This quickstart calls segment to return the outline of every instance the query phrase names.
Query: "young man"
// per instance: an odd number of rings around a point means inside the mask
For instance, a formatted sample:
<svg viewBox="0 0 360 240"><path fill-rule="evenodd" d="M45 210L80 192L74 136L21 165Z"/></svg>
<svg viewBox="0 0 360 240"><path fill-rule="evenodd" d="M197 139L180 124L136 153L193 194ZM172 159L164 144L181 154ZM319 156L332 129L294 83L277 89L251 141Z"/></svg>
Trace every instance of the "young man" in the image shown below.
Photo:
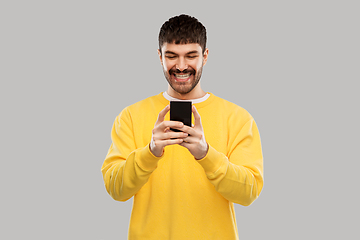
<svg viewBox="0 0 360 240"><path fill-rule="evenodd" d="M238 238L233 202L246 206L251 204L259 195L263 186L263 160L259 133L253 118L246 110L214 95L203 91L200 84L201 74L209 53L206 47L206 29L196 18L185 15L180 15L170 19L161 26L159 37L159 56L168 84L167 91L141 101L125 108L115 120L111 134L112 143L102 167L102 171L107 192L116 200L125 201L134 196L129 229L129 239L172 239L223 239L230 240ZM194 122L192 128L176 121L169 121L169 100L190 100L194 104L192 109ZM171 131L170 128L180 130L180 132Z"/></svg>

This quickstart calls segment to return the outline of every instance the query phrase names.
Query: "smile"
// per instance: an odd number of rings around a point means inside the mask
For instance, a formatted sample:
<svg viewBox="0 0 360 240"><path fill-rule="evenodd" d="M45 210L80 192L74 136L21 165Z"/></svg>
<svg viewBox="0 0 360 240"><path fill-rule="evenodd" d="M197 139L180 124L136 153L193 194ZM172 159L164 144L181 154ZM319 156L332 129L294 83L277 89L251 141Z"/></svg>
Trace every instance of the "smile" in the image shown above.
<svg viewBox="0 0 360 240"><path fill-rule="evenodd" d="M174 74L175 78L180 80L184 80L189 78L191 76L190 72L189 74Z"/></svg>

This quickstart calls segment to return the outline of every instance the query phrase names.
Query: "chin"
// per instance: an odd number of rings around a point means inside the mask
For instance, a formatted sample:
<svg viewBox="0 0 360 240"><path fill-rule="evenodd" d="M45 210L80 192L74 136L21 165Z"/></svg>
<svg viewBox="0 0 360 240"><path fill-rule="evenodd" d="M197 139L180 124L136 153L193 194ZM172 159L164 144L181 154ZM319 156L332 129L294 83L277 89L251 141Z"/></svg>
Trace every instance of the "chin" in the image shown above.
<svg viewBox="0 0 360 240"><path fill-rule="evenodd" d="M176 84L172 84L170 85L174 91L180 94L187 94L191 92L196 86L192 85L183 86L185 85L180 86L176 86Z"/></svg>

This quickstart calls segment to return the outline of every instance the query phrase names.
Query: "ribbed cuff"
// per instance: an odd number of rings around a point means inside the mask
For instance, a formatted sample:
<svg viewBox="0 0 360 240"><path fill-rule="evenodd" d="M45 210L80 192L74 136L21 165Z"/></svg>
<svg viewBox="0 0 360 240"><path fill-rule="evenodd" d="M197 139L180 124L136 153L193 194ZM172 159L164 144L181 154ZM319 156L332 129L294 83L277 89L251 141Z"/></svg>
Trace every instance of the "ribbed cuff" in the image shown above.
<svg viewBox="0 0 360 240"><path fill-rule="evenodd" d="M202 159L197 161L204 169L206 173L213 173L217 171L220 168L223 161L226 156L222 153L219 152L209 145L209 147L207 155Z"/></svg>
<svg viewBox="0 0 360 240"><path fill-rule="evenodd" d="M142 170L151 172L155 170L157 167L158 162L162 157L163 156L159 157L154 156L150 150L149 145L149 143L147 146L140 150L139 158L136 159L136 162L138 165Z"/></svg>

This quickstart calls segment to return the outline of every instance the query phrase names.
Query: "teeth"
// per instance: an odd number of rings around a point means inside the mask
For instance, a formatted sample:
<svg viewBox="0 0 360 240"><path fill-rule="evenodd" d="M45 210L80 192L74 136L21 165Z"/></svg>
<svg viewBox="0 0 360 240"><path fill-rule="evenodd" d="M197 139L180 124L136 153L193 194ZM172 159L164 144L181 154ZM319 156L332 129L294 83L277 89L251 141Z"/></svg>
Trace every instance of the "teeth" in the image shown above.
<svg viewBox="0 0 360 240"><path fill-rule="evenodd" d="M187 75L181 74L182 75L174 74L176 78L186 79L186 78L190 77L191 74L185 74Z"/></svg>

